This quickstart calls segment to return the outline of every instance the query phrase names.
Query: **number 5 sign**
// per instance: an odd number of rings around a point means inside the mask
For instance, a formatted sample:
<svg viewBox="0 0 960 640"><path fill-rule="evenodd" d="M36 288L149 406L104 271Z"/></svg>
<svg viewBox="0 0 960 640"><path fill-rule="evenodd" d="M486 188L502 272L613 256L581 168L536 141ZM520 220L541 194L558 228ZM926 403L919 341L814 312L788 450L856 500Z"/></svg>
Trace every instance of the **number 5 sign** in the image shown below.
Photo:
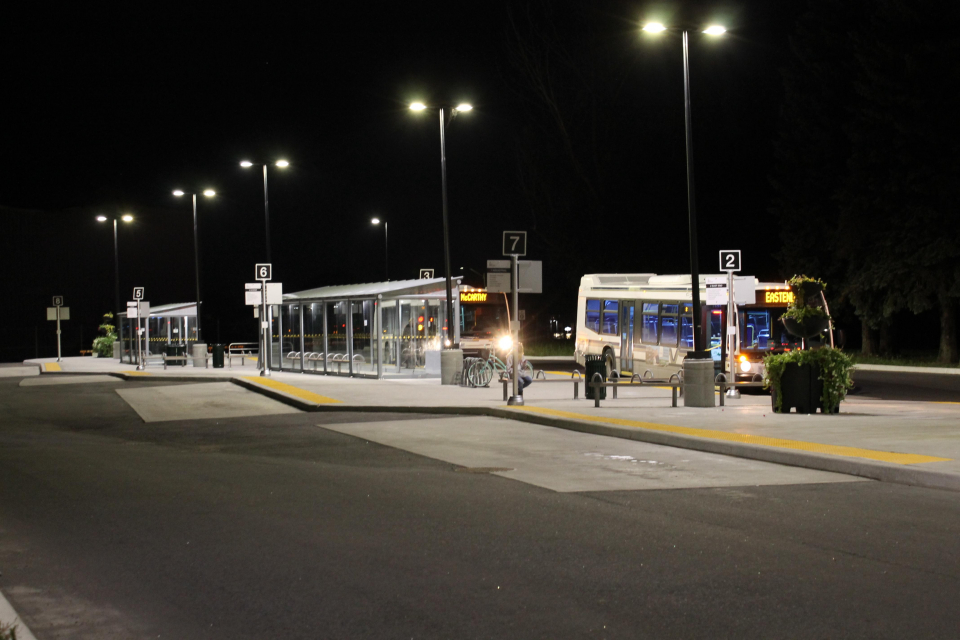
<svg viewBox="0 0 960 640"><path fill-rule="evenodd" d="M720 269L723 271L738 272L741 270L741 250L722 250L719 252L720 260Z"/></svg>
<svg viewBox="0 0 960 640"><path fill-rule="evenodd" d="M507 255L526 256L527 231L503 231L503 255Z"/></svg>
<svg viewBox="0 0 960 640"><path fill-rule="evenodd" d="M272 279L272 264L267 263L263 264L255 264L255 273L256 271L255 279L261 281L268 281Z"/></svg>

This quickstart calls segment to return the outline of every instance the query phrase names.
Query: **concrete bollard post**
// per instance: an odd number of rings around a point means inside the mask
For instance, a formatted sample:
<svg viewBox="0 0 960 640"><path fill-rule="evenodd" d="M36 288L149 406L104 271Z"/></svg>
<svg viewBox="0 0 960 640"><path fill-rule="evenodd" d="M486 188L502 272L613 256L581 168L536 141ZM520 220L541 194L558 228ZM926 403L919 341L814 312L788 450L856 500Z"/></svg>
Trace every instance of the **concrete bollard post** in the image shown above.
<svg viewBox="0 0 960 640"><path fill-rule="evenodd" d="M205 358L207 351L207 345L203 343L199 343L192 345L191 353L192 361L194 367L205 367Z"/></svg>
<svg viewBox="0 0 960 640"><path fill-rule="evenodd" d="M452 385L456 384L459 377L457 374L462 372L463 364L463 352L459 349L451 349L441 351L441 385Z"/></svg>
<svg viewBox="0 0 960 640"><path fill-rule="evenodd" d="M112 345L112 355L113 359L121 360L121 344L119 341L115 341Z"/></svg>
<svg viewBox="0 0 960 640"><path fill-rule="evenodd" d="M712 359L697 360L687 359L683 362L684 382L684 407L715 407L714 376L714 363Z"/></svg>

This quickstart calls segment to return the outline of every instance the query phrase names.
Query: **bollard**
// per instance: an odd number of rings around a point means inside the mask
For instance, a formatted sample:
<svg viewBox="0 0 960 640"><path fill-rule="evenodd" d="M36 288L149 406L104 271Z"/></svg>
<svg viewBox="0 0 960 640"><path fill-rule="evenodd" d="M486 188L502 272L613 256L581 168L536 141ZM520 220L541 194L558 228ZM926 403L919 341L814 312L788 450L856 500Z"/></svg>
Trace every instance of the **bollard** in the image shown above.
<svg viewBox="0 0 960 640"><path fill-rule="evenodd" d="M206 368L207 345L204 343L196 343L192 345L191 351L192 363L194 367L199 367Z"/></svg>
<svg viewBox="0 0 960 640"><path fill-rule="evenodd" d="M456 384L458 372L462 375L463 367L463 351L459 349L446 349L441 352L441 385L451 385Z"/></svg>

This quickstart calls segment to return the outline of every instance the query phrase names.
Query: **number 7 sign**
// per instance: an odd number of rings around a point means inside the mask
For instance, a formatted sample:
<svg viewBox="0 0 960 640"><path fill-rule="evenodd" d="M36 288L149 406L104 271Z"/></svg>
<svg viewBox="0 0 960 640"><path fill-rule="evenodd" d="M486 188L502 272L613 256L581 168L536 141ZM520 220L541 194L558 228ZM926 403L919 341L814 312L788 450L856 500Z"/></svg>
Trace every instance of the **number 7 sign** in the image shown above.
<svg viewBox="0 0 960 640"><path fill-rule="evenodd" d="M503 231L503 255L508 255L526 256L527 231Z"/></svg>

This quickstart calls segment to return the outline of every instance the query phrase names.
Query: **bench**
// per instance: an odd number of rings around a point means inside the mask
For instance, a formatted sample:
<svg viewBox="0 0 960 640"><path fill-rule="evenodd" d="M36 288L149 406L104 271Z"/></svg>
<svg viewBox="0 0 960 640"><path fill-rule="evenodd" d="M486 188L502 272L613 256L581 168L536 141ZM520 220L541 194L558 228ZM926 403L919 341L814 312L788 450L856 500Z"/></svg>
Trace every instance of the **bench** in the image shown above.
<svg viewBox="0 0 960 640"><path fill-rule="evenodd" d="M587 387L592 388L596 390L609 387L613 389L613 399L617 399L617 392L619 387L642 386L671 387L672 393L672 407L678 407L678 396L682 396L683 392L683 382L677 374L673 374L667 379L645 378L636 373L628 382L616 381L604 381L600 373L594 373L593 380L586 383ZM600 393L594 393L595 408L600 408Z"/></svg>
<svg viewBox="0 0 960 640"><path fill-rule="evenodd" d="M539 370L535 372L534 379L538 385L545 383L558 383L567 384L573 381L574 389L573 399L579 399L579 384L583 382L581 374L577 371L572 372L570 380L558 379L550 380L546 379L544 370ZM501 372L499 381L503 384L503 400L507 401L509 397L509 387L512 382L512 378L504 372ZM542 374L543 378L538 380Z"/></svg>

